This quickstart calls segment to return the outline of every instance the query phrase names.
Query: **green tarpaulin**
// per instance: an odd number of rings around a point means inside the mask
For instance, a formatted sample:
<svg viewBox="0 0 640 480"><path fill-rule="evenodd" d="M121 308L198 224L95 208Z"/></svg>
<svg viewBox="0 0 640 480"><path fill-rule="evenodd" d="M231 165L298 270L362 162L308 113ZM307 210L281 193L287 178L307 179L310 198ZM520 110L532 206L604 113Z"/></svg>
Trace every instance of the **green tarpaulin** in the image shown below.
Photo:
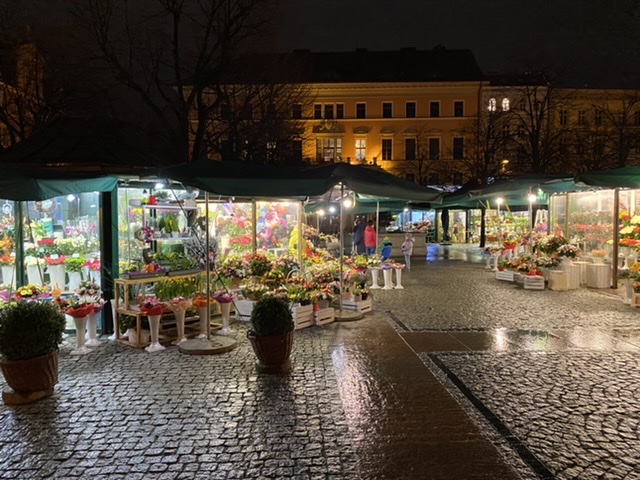
<svg viewBox="0 0 640 480"><path fill-rule="evenodd" d="M608 188L625 188L640 189L640 166L630 166L614 169L604 170L584 173L576 175L574 179L576 183L586 186L592 186Z"/></svg>
<svg viewBox="0 0 640 480"><path fill-rule="evenodd" d="M59 178L43 177L37 173L32 177L27 177L23 175L13 175L10 173L3 175L0 179L0 198L18 201L31 201L44 200L63 195L74 194L85 192L108 192L114 190L117 185L117 178L108 176L93 178Z"/></svg>

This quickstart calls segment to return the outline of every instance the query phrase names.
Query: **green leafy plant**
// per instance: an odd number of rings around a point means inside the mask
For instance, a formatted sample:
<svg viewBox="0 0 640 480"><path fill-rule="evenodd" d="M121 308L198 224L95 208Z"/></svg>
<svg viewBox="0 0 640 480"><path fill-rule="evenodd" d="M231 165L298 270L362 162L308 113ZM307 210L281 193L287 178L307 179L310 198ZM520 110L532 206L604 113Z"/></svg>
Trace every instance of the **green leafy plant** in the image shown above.
<svg viewBox="0 0 640 480"><path fill-rule="evenodd" d="M293 330L295 325L289 303L284 299L280 297L267 295L260 298L254 306L250 317L251 329L256 336L270 336L283 335Z"/></svg>
<svg viewBox="0 0 640 480"><path fill-rule="evenodd" d="M32 358L56 350L61 342L66 322L65 317L57 306L48 302L22 301L11 304L0 311L0 353L6 360L18 360Z"/></svg>
<svg viewBox="0 0 640 480"><path fill-rule="evenodd" d="M65 260L65 267L66 271L71 272L81 272L87 260L83 257L66 257Z"/></svg>
<svg viewBox="0 0 640 480"><path fill-rule="evenodd" d="M129 329L137 329L137 323L136 316L130 315L121 315L118 320L120 331L123 335ZM141 328L145 330L150 330L148 318L145 316L141 316Z"/></svg>

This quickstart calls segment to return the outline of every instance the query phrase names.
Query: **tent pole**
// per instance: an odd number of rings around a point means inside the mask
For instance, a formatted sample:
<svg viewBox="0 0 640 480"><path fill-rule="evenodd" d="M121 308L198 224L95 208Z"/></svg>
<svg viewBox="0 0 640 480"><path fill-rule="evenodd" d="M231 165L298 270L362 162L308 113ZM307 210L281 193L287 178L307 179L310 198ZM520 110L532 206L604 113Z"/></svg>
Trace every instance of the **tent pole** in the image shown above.
<svg viewBox="0 0 640 480"><path fill-rule="evenodd" d="M612 280L611 284L612 288L618 288L618 256L619 248L618 244L619 240L619 201L619 188L614 188L613 211L613 220L612 225L613 229L612 236L613 240L612 247L612 265L611 274ZM564 211L568 213L568 210Z"/></svg>
<svg viewBox="0 0 640 480"><path fill-rule="evenodd" d="M209 196L208 192L205 192L205 264L206 286L206 296L207 300L206 305L207 327L207 339L210 340L210 316L211 312L210 297L210 255L209 251L210 247L209 236Z"/></svg>
<svg viewBox="0 0 640 480"><path fill-rule="evenodd" d="M380 214L379 207L379 201L376 201L376 231L375 244L375 248L374 255L376 251L377 253L378 247L378 236L380 231L379 224L379 218Z"/></svg>
<svg viewBox="0 0 640 480"><path fill-rule="evenodd" d="M342 312L343 308L343 264L344 242L343 208L344 184L340 183L341 191L339 209L339 217L340 239L339 266L339 273L340 277L339 282L340 300L339 304L340 312Z"/></svg>

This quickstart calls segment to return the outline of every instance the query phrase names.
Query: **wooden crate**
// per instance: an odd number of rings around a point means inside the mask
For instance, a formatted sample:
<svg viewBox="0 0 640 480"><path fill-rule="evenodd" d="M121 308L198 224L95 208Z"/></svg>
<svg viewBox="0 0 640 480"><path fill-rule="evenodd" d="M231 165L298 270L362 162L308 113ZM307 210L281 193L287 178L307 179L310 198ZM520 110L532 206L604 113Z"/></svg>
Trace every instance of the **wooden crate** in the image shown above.
<svg viewBox="0 0 640 480"><path fill-rule="evenodd" d="M302 306L293 306L293 316L296 330L312 326L314 325L313 305L306 305Z"/></svg>
<svg viewBox="0 0 640 480"><path fill-rule="evenodd" d="M314 312L315 325L323 325L331 323L335 321L335 310L332 306L327 308L324 308Z"/></svg>
<svg viewBox="0 0 640 480"><path fill-rule="evenodd" d="M524 275L523 280L524 289L537 290L544 290L545 286L544 277L540 276Z"/></svg>
<svg viewBox="0 0 640 480"><path fill-rule="evenodd" d="M514 274L516 273L513 271L507 271L509 270L499 271L499 270L495 272L496 279L499 280L508 281L513 282L515 279Z"/></svg>
<svg viewBox="0 0 640 480"><path fill-rule="evenodd" d="M362 313L368 313L372 311L372 299L367 297L367 300L355 301L347 301L343 300L342 304L342 308L348 310L353 310Z"/></svg>

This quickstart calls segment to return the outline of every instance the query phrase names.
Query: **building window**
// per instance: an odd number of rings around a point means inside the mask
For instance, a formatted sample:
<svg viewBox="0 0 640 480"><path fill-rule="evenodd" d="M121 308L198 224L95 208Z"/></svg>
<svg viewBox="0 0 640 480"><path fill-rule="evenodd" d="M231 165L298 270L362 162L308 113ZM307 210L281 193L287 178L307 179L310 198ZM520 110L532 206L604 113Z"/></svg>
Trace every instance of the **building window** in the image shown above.
<svg viewBox="0 0 640 480"><path fill-rule="evenodd" d="M598 126L602 125L602 111L600 110L596 110L595 113L594 122L596 126Z"/></svg>
<svg viewBox="0 0 640 480"><path fill-rule="evenodd" d="M302 105L300 104L294 104L292 107L292 119L302 119Z"/></svg>
<svg viewBox="0 0 640 480"><path fill-rule="evenodd" d="M454 101L454 117L463 117L464 115L464 102L462 101Z"/></svg>
<svg viewBox="0 0 640 480"><path fill-rule="evenodd" d="M361 119L367 118L366 117L366 104L364 103L357 103L356 106L356 118Z"/></svg>
<svg viewBox="0 0 640 480"><path fill-rule="evenodd" d="M416 139L414 138L406 138L405 141L405 159L408 160L416 160Z"/></svg>
<svg viewBox="0 0 640 480"><path fill-rule="evenodd" d="M406 118L415 118L416 116L416 102L407 102L406 105Z"/></svg>
<svg viewBox="0 0 640 480"><path fill-rule="evenodd" d="M336 119L344 119L344 104L336 104Z"/></svg>
<svg viewBox="0 0 640 480"><path fill-rule="evenodd" d="M453 140L453 159L456 160L463 160L464 158L464 138L462 137L454 137Z"/></svg>
<svg viewBox="0 0 640 480"><path fill-rule="evenodd" d="M366 159L366 138L356 138L355 141L355 157L357 161L364 162Z"/></svg>
<svg viewBox="0 0 640 480"><path fill-rule="evenodd" d="M390 102L383 102L382 106L383 114L383 118L392 118L392 103Z"/></svg>
<svg viewBox="0 0 640 480"><path fill-rule="evenodd" d="M330 104L326 104L325 106L324 104L324 118L329 120L334 118L334 106Z"/></svg>
<svg viewBox="0 0 640 480"><path fill-rule="evenodd" d="M438 138L430 138L428 139L429 151L429 159L432 160L439 160L440 158L440 139Z"/></svg>
<svg viewBox="0 0 640 480"><path fill-rule="evenodd" d="M566 110L560 110L559 115L559 121L560 125L564 126L567 125L568 121L568 111Z"/></svg>
<svg viewBox="0 0 640 480"><path fill-rule="evenodd" d="M580 125L585 125L586 123L586 112L583 110L579 110L578 113L577 124Z"/></svg>
<svg viewBox="0 0 640 480"><path fill-rule="evenodd" d="M430 103L430 117L436 118L440 116L440 102L438 101L433 101L431 102Z"/></svg>
<svg viewBox="0 0 640 480"><path fill-rule="evenodd" d="M320 162L340 162L342 159L342 138L318 138L316 141L316 159Z"/></svg>
<svg viewBox="0 0 640 480"><path fill-rule="evenodd" d="M522 138L525 136L525 129L523 125L521 124L519 124L516 129L516 133L517 137Z"/></svg>
<svg viewBox="0 0 640 480"><path fill-rule="evenodd" d="M392 139L388 138L384 138L386 139L382 139L382 160L392 160Z"/></svg>
<svg viewBox="0 0 640 480"><path fill-rule="evenodd" d="M314 104L314 119L322 119L322 105L320 104Z"/></svg>
<svg viewBox="0 0 640 480"><path fill-rule="evenodd" d="M502 110L505 111L509 111L510 107L510 102L508 98L503 98L502 103Z"/></svg>
<svg viewBox="0 0 640 480"><path fill-rule="evenodd" d="M497 103L495 98L490 98L489 100L488 107L488 111L493 112L495 112L497 108Z"/></svg>
<svg viewBox="0 0 640 480"><path fill-rule="evenodd" d="M504 126L503 124L503 129L502 134L503 138L508 138L510 135L510 125L506 124Z"/></svg>

